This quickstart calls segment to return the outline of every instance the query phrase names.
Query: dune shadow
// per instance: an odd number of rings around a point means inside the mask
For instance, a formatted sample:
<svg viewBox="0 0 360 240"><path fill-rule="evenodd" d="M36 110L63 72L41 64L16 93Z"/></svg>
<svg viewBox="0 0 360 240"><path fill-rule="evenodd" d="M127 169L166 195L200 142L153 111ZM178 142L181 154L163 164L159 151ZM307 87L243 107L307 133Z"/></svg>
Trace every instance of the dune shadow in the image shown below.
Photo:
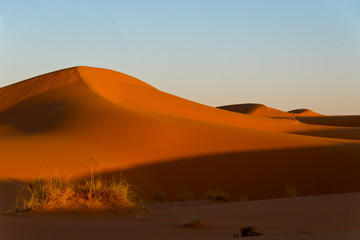
<svg viewBox="0 0 360 240"><path fill-rule="evenodd" d="M293 134L305 135L310 136L323 137L332 138L347 139L356 140L360 140L360 126L359 128L353 127L350 128L333 129L320 130L308 131L297 132L293 132Z"/></svg>
<svg viewBox="0 0 360 240"><path fill-rule="evenodd" d="M303 123L309 124L320 125L330 126L351 127L360 127L360 115L352 115L348 116L321 116L301 117L296 117L297 120Z"/></svg>
<svg viewBox="0 0 360 240"><path fill-rule="evenodd" d="M122 172L129 181L143 190L145 195L151 199L157 191L166 193L169 199L176 200L176 194L180 191L187 190L196 198L204 198L207 189L217 189L229 193L230 200L237 201L244 199L254 200L286 197L286 188L293 188L299 196L353 192L360 191L360 181L358 177L358 170L360 166L360 144L345 144L328 147L272 150L247 152L239 152L186 158L138 167L123 171L119 170L102 174L105 178Z"/></svg>
<svg viewBox="0 0 360 240"><path fill-rule="evenodd" d="M8 125L20 130L23 134L27 134L43 132L48 130L53 127L67 104L65 101L57 101L55 102L43 103L29 107L25 105L17 105L5 111L0 113L0 125Z"/></svg>
<svg viewBox="0 0 360 240"><path fill-rule="evenodd" d="M13 210L15 206L16 197L19 189L24 185L22 184L24 183L9 179L7 180L0 180L0 213L5 212L11 210Z"/></svg>

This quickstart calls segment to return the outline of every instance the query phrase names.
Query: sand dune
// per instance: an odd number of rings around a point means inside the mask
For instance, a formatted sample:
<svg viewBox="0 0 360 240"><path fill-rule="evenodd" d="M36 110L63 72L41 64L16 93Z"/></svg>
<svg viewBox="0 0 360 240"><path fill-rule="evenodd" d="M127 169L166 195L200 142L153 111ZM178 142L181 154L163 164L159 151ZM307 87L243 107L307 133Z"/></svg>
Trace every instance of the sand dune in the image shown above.
<svg viewBox="0 0 360 240"><path fill-rule="evenodd" d="M287 112L284 112L280 110L268 107L262 104L247 103L245 104L238 104L222 106L217 108L229 111L261 117L281 119L304 123L309 125L297 125L300 127L296 130L292 129L293 130L287 129L285 132L296 134L329 138L348 139L360 140L360 120L359 116L325 116L308 109L298 109ZM313 126L317 124L317 127Z"/></svg>
<svg viewBox="0 0 360 240"><path fill-rule="evenodd" d="M289 111L288 112L288 113L292 113L297 115L300 116L322 116L324 115L315 112L311 110L304 108L302 109L297 109Z"/></svg>
<svg viewBox="0 0 360 240"><path fill-rule="evenodd" d="M320 114L308 109L297 109L286 112L260 104L254 103L246 103L244 104L239 104L227 105L218 107L218 108L234 112L253 115L257 116L266 117L274 117L276 118L287 117L312 116L322 116L324 115Z"/></svg>
<svg viewBox="0 0 360 240"><path fill-rule="evenodd" d="M222 106L218 107L218 108L234 112L253 115L255 116L268 117L290 117L294 115L274 108L268 107L262 104L250 103L246 103L244 104L238 104Z"/></svg>
<svg viewBox="0 0 360 240"><path fill-rule="evenodd" d="M91 164L95 161L96 170L110 172L126 171L128 177L151 197L157 191L163 190L175 192L183 188L189 188L198 197L207 188L223 188L232 194L235 198L244 192L254 199L282 196L285 185L299 183L298 189L306 189L313 178L328 182L340 162L345 160L344 170L336 173L336 187L334 192L356 191L359 187L342 187L354 181L352 171L359 167L354 159L360 155L359 138L344 134L339 138L332 136L331 132L335 127L306 124L286 119L275 119L226 111L200 104L162 92L143 82L130 76L110 70L87 67L75 67L46 74L11 85L0 89L0 150L2 154L0 173L0 178L10 178L23 179L52 175L55 171L66 173L73 177L89 174ZM259 193L246 187L246 183L256 186L262 184L264 174L274 181L270 190ZM307 175L302 173L320 159L318 171ZM258 172L254 167L259 161L265 163L267 167ZM319 131L326 134L311 136L305 133ZM313 190L301 190L304 195L318 193ZM286 170L291 172L291 178L284 178ZM257 106L259 112L264 111L264 106ZM322 171L320 165L324 165L327 171ZM277 112L267 107L267 112ZM177 169L179 161L184 163ZM239 185L245 189L239 191Z"/></svg>

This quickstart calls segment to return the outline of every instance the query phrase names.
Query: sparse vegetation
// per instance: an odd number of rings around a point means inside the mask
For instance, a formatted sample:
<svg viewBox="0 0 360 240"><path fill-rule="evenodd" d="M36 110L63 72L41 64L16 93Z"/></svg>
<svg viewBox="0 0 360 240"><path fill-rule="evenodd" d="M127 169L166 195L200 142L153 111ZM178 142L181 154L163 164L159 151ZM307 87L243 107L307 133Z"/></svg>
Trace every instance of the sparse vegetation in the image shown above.
<svg viewBox="0 0 360 240"><path fill-rule="evenodd" d="M15 211L32 211L36 212L59 211L75 211L98 210L109 210L132 209L139 207L138 200L135 187L131 185L121 176L115 177L110 180L101 179L100 177L96 177L92 174L90 179L84 179L75 181L71 181L67 178L63 177L54 177L50 179L39 179L27 183L18 193L16 204Z"/></svg>
<svg viewBox="0 0 360 240"><path fill-rule="evenodd" d="M218 200L222 200L228 202L229 200L229 194L223 191L215 190L213 190L209 189L208 191L207 189L206 196L207 199Z"/></svg>
<svg viewBox="0 0 360 240"><path fill-rule="evenodd" d="M138 220L142 220L145 219L144 214L146 210L147 209L143 207L143 204L139 204L137 208L136 209L136 217Z"/></svg>
<svg viewBox="0 0 360 240"><path fill-rule="evenodd" d="M285 189L285 193L286 197L295 197L297 196L297 192L295 188L293 187L286 187Z"/></svg>
<svg viewBox="0 0 360 240"><path fill-rule="evenodd" d="M262 233L257 231L256 231L254 227L248 226L250 227L244 227L240 229L241 237L257 236L262 235ZM235 233L234 235L233 233L233 238L239 238L239 233Z"/></svg>
<svg viewBox="0 0 360 240"><path fill-rule="evenodd" d="M187 190L183 190L177 193L177 197L178 201L188 201L193 199L193 195L188 191Z"/></svg>
<svg viewBox="0 0 360 240"><path fill-rule="evenodd" d="M239 201L240 199L240 202L248 201L248 196L247 195L244 195L240 196Z"/></svg>
<svg viewBox="0 0 360 240"><path fill-rule="evenodd" d="M159 192L155 193L155 200L158 202L164 202L166 199L166 193L164 192Z"/></svg>

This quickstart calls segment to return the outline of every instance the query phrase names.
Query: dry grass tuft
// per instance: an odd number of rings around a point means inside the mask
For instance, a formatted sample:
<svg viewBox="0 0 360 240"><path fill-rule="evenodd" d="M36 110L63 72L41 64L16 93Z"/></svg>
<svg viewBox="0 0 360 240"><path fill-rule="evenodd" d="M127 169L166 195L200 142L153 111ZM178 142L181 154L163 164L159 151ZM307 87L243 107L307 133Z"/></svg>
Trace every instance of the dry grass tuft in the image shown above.
<svg viewBox="0 0 360 240"><path fill-rule="evenodd" d="M134 209L139 207L138 200L135 187L131 185L121 176L109 180L105 180L91 175L91 179L84 179L75 181L71 181L67 178L61 177L54 177L50 179L39 179L27 183L19 192L16 204L15 211L35 211L33 212L72 211L101 210L113 210Z"/></svg>
<svg viewBox="0 0 360 240"><path fill-rule="evenodd" d="M183 190L177 193L177 200L180 201L188 201L193 199L193 195L188 191L187 190Z"/></svg>
<svg viewBox="0 0 360 240"><path fill-rule="evenodd" d="M206 194L206 198L209 199L216 200L216 201L220 200L228 202L229 200L229 194L223 191L216 190L212 190L211 189L207 190Z"/></svg>
<svg viewBox="0 0 360 240"><path fill-rule="evenodd" d="M250 226L246 227L242 227L240 230L240 237L238 232L234 234L233 233L233 238L246 237L257 236L261 236L262 234L262 232L260 232L256 231L254 227Z"/></svg>
<svg viewBox="0 0 360 240"><path fill-rule="evenodd" d="M293 187L286 187L285 189L285 193L286 197L296 197L298 194L295 188Z"/></svg>
<svg viewBox="0 0 360 240"><path fill-rule="evenodd" d="M166 196L168 195L164 192L156 192L155 195L155 201L160 203L166 201Z"/></svg>

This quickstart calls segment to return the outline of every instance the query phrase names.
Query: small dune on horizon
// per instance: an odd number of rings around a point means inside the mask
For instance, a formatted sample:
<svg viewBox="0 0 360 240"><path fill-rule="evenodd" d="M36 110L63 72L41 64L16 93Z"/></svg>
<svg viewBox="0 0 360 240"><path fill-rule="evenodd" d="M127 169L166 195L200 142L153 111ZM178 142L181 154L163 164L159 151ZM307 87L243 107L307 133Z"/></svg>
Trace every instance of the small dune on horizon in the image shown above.
<svg viewBox="0 0 360 240"><path fill-rule="evenodd" d="M324 115L317 113L309 109L303 108L301 109L297 109L289 111L288 112L288 113L292 113L297 115L300 116L324 116Z"/></svg>
<svg viewBox="0 0 360 240"><path fill-rule="evenodd" d="M220 106L218 108L229 111L240 113L247 114L264 117L278 117L276 118L284 117L288 117L309 116L324 116L311 110L303 108L304 109L298 109L292 110L287 112L272 108L262 104L256 103L245 103L243 104L236 104Z"/></svg>
<svg viewBox="0 0 360 240"><path fill-rule="evenodd" d="M350 134L337 127L307 124L286 119L263 118L263 115L285 117L296 113L287 113L258 104L242 106L248 114L240 114L204 105L163 92L131 76L111 70L82 66L60 70L29 79L0 89L0 150L2 154L0 177L24 180L44 176L50 176L56 171L65 173L74 178L90 174L90 165L94 162L97 173L108 174L122 172L148 196L153 196L155 192L171 192L175 196L175 192L186 189L199 198L209 188L224 190L237 200L243 194L252 199L263 199L283 196L285 187L294 185L304 195L359 191L360 187L353 180L360 165L355 159L360 155L360 133ZM337 170L341 160L342 171ZM260 187L267 182L265 189ZM336 136L331 135L336 130Z"/></svg>

